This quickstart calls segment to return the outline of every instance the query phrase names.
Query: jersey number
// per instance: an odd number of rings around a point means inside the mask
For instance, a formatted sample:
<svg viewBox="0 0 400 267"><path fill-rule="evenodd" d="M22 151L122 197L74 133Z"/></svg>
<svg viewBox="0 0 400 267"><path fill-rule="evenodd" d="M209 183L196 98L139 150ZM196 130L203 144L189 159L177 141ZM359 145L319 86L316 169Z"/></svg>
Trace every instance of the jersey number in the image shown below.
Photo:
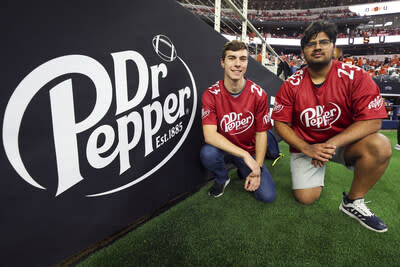
<svg viewBox="0 0 400 267"><path fill-rule="evenodd" d="M341 73L345 74L346 75L352 80L353 80L354 75L354 71L352 70L350 70L350 73L342 69L338 69L338 75L341 79L342 78Z"/></svg>
<svg viewBox="0 0 400 267"><path fill-rule="evenodd" d="M262 97L262 89L259 87L253 84L252 86L251 84L251 92L255 92L253 91L256 90L260 97L261 95Z"/></svg>
<svg viewBox="0 0 400 267"><path fill-rule="evenodd" d="M301 81L303 78L303 70L300 70L298 71L294 74L288 78L291 84L295 86L299 85Z"/></svg>
<svg viewBox="0 0 400 267"><path fill-rule="evenodd" d="M350 69L353 68L357 71L361 70L360 69L359 67L350 65L343 63L342 65L342 69L339 69L338 67L338 75L341 79L342 78L341 74L347 75L352 81L354 77L354 70ZM345 70L343 69L349 69L349 72L348 72Z"/></svg>

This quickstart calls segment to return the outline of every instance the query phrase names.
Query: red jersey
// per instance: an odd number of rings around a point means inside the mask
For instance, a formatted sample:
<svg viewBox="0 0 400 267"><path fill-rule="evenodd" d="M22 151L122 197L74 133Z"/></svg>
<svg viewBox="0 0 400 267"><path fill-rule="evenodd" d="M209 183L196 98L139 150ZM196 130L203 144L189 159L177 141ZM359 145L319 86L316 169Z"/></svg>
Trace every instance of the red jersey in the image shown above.
<svg viewBox="0 0 400 267"><path fill-rule="evenodd" d="M272 118L274 120L290 123L292 128L302 139L311 144L323 142L343 131L349 126L356 121L388 118L378 86L365 71L358 67L345 64L339 61L333 60L331 69L323 85L319 88L315 86L311 79L307 68L298 71L284 82L276 95ZM290 152L298 152L292 147Z"/></svg>
<svg viewBox="0 0 400 267"><path fill-rule="evenodd" d="M217 125L217 131L234 144L244 149L252 155L255 155L255 133L269 130L272 126L269 114L267 93L260 87L251 81L247 80L244 88L239 96L235 97L228 92L224 85L224 81L221 80L207 89L203 94L202 99L202 125Z"/></svg>

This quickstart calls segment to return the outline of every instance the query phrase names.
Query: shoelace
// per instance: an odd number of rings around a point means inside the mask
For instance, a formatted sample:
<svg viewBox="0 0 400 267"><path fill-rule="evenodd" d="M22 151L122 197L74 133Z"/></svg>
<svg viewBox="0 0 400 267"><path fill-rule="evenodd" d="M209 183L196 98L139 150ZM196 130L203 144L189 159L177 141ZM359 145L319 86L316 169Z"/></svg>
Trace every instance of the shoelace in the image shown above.
<svg viewBox="0 0 400 267"><path fill-rule="evenodd" d="M371 212L369 208L365 205L364 199L358 199L353 202L353 205L357 207L357 209L358 209L364 213L366 217L367 216L374 216L374 213Z"/></svg>
<svg viewBox="0 0 400 267"><path fill-rule="evenodd" d="M279 159L283 158L284 156L284 154L283 153L279 153L279 156L273 161L272 166L273 167Z"/></svg>

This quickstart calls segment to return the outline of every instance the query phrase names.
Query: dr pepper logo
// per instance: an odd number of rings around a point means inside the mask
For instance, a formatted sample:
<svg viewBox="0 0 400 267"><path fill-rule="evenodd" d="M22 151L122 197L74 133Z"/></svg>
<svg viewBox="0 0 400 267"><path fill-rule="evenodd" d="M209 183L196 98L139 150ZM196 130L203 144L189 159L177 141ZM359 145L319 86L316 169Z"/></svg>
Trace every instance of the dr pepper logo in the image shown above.
<svg viewBox="0 0 400 267"><path fill-rule="evenodd" d="M309 128L314 131L323 131L331 129L332 125L340 118L341 114L341 110L339 106L332 102L330 102L326 105L318 105L314 107L316 108L311 107L304 110L302 112L300 115L300 120L305 127Z"/></svg>
<svg viewBox="0 0 400 267"><path fill-rule="evenodd" d="M38 181L41 175L46 175L46 171L32 176L30 161L23 160L25 152L21 145L23 141L20 133L23 119L29 106L38 96L48 98L51 121L47 123L52 133L53 142L45 142L44 138L35 142L53 145L58 183L55 195L58 196L88 178L82 174L83 165L90 170L106 170L110 173L111 164L116 170L109 179L113 181L105 188L96 188L96 177L90 177L92 191L87 196L99 196L121 191L147 178L168 162L184 143L192 126L196 112L197 94L196 85L191 71L186 63L179 57L174 45L169 38L163 35L157 35L149 43L149 52L145 54L147 58L138 51L129 50L103 55L113 65L107 69L96 59L83 55L67 55L52 59L38 66L22 79L9 99L4 116L2 137L6 154L10 163L21 178L34 187L45 189ZM73 97L75 92L85 90L94 96L90 105ZM89 86L80 86L75 80L78 76L90 81ZM49 87L48 94L38 93ZM88 112L81 112L83 104ZM123 180L119 179L120 175L125 175ZM46 123L40 120L34 123Z"/></svg>

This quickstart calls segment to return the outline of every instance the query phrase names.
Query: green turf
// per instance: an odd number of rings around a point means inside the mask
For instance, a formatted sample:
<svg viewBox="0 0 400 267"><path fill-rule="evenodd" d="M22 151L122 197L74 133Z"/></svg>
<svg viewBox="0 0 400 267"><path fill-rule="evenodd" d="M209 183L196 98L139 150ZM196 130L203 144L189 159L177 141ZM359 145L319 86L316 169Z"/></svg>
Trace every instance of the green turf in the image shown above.
<svg viewBox="0 0 400 267"><path fill-rule="evenodd" d="M399 222L400 200L400 151L393 150L393 155L390 164L383 177L366 196L367 205L387 223L389 230L385 233L377 233L366 229L355 220L338 211L343 191L348 191L353 173L340 165L333 163L328 165L326 175L324 188L320 200L309 206L301 205L294 200L291 192L288 147L283 141L280 149L287 155L274 166L270 167L271 161L266 161L274 179L277 191L277 200L272 204L265 204L255 200L251 193L244 191L242 181L237 179L235 171L231 172L232 181L221 198L215 199L208 196L207 191L211 183L192 196L124 236L109 246L93 254L77 266L314 266L400 266L400 227ZM383 132L396 144L395 131Z"/></svg>

